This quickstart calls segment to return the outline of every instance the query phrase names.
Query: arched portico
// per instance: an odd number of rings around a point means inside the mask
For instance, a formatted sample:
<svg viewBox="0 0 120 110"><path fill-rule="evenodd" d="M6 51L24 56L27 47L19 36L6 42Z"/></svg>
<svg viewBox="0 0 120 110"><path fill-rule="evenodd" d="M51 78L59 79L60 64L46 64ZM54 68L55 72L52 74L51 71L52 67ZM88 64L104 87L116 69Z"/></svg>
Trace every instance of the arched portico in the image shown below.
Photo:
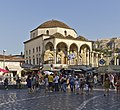
<svg viewBox="0 0 120 110"><path fill-rule="evenodd" d="M85 44L83 44L80 48L79 57L81 62L80 63L84 65L90 65L90 49L89 45ZM82 59L82 60L81 61L81 59Z"/></svg>
<svg viewBox="0 0 120 110"><path fill-rule="evenodd" d="M56 59L56 63L60 63L61 61L61 64L67 64L67 59L68 59L67 55L68 57L67 49L68 51L68 47L66 43L62 42L61 42L57 44L56 48L56 52L57 56Z"/></svg>
<svg viewBox="0 0 120 110"><path fill-rule="evenodd" d="M44 63L47 63L52 64L54 61L54 45L50 42L48 42L45 46L44 60Z"/></svg>
<svg viewBox="0 0 120 110"><path fill-rule="evenodd" d="M70 65L73 64L77 65L78 63L78 59L77 61L78 57L78 46L74 43L70 45L69 54L70 58L69 59L69 63Z"/></svg>

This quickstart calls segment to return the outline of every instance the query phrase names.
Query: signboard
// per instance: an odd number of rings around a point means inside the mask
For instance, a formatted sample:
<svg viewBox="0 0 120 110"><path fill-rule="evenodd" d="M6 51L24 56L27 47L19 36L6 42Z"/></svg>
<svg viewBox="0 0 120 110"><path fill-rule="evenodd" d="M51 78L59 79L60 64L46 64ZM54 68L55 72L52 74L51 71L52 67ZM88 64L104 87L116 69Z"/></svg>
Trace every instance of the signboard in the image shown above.
<svg viewBox="0 0 120 110"><path fill-rule="evenodd" d="M100 59L99 62L99 64L103 65L103 63L104 65L106 61L104 59Z"/></svg>
<svg viewBox="0 0 120 110"><path fill-rule="evenodd" d="M73 53L68 55L68 60L74 59L75 58L75 54Z"/></svg>

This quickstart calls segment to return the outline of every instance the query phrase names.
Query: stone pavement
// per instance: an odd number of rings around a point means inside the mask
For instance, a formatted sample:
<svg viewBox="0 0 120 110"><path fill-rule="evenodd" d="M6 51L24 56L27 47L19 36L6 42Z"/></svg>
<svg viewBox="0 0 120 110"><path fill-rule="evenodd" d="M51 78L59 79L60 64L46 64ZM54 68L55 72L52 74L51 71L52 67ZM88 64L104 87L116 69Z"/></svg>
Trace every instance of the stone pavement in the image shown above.
<svg viewBox="0 0 120 110"><path fill-rule="evenodd" d="M74 93L66 92L68 93L56 92L50 92L45 94L43 89L31 94L28 94L27 89L13 89L9 90L0 90L0 110L120 110L120 94L115 93L115 91L110 91L110 95L109 96L105 96L103 95L103 91L102 89L98 89L94 91L94 94L85 95L87 94L81 95L77 95Z"/></svg>

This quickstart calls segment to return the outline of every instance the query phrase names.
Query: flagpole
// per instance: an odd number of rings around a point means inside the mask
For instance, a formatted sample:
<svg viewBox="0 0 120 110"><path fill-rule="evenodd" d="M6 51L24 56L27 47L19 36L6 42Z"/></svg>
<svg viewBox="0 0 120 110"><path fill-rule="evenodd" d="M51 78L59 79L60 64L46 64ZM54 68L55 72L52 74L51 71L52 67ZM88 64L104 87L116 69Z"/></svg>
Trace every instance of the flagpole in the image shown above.
<svg viewBox="0 0 120 110"><path fill-rule="evenodd" d="M6 50L3 50L3 69L5 69L5 54Z"/></svg>

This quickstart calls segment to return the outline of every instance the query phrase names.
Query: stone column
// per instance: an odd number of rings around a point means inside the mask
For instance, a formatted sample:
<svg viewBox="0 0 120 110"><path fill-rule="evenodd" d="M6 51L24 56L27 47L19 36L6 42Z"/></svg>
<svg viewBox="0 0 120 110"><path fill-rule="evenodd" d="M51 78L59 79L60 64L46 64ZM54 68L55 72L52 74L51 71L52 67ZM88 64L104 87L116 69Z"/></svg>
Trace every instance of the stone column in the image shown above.
<svg viewBox="0 0 120 110"><path fill-rule="evenodd" d="M86 65L89 65L90 61L89 60L90 55L89 57L89 51L87 51L86 54Z"/></svg>
<svg viewBox="0 0 120 110"><path fill-rule="evenodd" d="M94 54L95 53L91 52L91 62L93 68L94 66Z"/></svg>
<svg viewBox="0 0 120 110"><path fill-rule="evenodd" d="M54 49L54 64L56 64L56 49Z"/></svg>
<svg viewBox="0 0 120 110"><path fill-rule="evenodd" d="M76 55L77 59L77 66L79 63L79 59L80 61L79 56L79 51L77 51L77 57Z"/></svg>
<svg viewBox="0 0 120 110"><path fill-rule="evenodd" d="M92 52L89 52L89 64L92 68Z"/></svg>
<svg viewBox="0 0 120 110"><path fill-rule="evenodd" d="M96 65L98 68L98 53L96 53Z"/></svg>
<svg viewBox="0 0 120 110"><path fill-rule="evenodd" d="M67 58L66 58L68 66L70 64L70 60L68 60L68 56L70 52L69 51L69 47L67 50Z"/></svg>
<svg viewBox="0 0 120 110"><path fill-rule="evenodd" d="M117 63L117 55L118 54L114 53L114 65L118 64Z"/></svg>

